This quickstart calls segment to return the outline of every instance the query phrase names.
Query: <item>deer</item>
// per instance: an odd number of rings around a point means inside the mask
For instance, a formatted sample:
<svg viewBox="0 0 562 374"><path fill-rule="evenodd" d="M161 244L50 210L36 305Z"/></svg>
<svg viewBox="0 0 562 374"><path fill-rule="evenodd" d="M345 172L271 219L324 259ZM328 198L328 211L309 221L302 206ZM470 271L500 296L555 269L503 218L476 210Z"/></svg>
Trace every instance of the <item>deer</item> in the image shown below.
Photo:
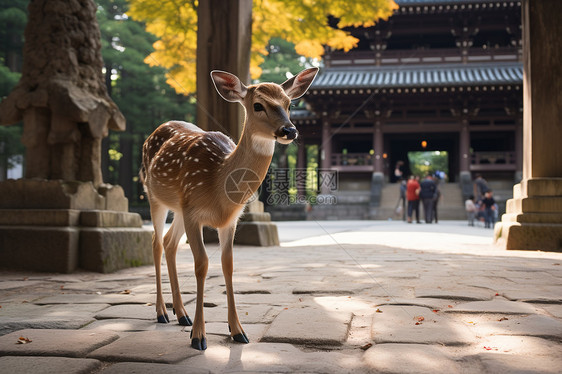
<svg viewBox="0 0 562 374"><path fill-rule="evenodd" d="M281 84L263 83L246 86L233 74L218 70L211 71L211 79L219 95L228 102L241 104L244 109L243 129L237 145L227 135L217 131L205 131L190 122L170 121L159 126L143 143L142 167L140 175L149 203L154 230L152 244L156 278L156 314L158 323L170 323L162 292L161 265L164 250L172 293L173 311L180 325L191 326L191 347L204 352L207 348L204 313L204 287L209 262L203 239L202 230L204 226L215 228L218 232L222 270L226 287L228 322L231 338L236 342L249 344L249 339L241 325L236 309L232 279L233 273L233 244L237 223L249 198L256 192L265 177L271 162L276 142L286 145L298 138L298 131L289 118L291 101L298 99L304 95L318 73L319 68L307 68ZM193 257L196 282L196 307L193 322L188 315L181 297L176 264L176 258L179 242L185 231ZM174 217L168 232L162 239L166 218L169 211L173 211Z"/></svg>

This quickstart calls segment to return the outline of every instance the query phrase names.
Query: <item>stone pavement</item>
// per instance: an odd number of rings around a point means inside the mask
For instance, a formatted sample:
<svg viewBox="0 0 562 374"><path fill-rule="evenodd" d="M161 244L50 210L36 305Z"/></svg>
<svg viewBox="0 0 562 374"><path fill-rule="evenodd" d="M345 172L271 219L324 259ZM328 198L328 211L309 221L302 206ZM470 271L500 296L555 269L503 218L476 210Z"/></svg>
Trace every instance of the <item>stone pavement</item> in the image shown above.
<svg viewBox="0 0 562 374"><path fill-rule="evenodd" d="M281 373L561 373L562 366L562 254L537 252L507 252L492 246L492 230L465 226L465 222L447 221L434 225L408 225L401 222L288 222L279 224L281 247L236 247L234 283L240 319L251 342L245 346L229 339L223 279L220 264L220 252L216 245L208 245L210 265L206 287L205 311L209 348L203 353L190 348L189 328L178 325L170 310L171 324L156 324L154 270L150 266L124 270L111 274L80 272L65 275L1 271L0 276L0 373L220 373L224 372ZM183 245L178 256L178 270L186 308L193 319L195 283L192 258L188 245ZM170 288L165 286L165 299L171 309Z"/></svg>

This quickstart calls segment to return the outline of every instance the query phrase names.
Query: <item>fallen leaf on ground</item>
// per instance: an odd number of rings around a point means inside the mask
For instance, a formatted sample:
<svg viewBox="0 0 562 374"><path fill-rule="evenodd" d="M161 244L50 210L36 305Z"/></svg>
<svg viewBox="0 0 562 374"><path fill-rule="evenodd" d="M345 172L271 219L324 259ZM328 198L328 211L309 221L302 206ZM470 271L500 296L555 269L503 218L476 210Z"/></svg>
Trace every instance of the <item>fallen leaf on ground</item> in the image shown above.
<svg viewBox="0 0 562 374"><path fill-rule="evenodd" d="M121 290L120 294L131 294L132 291L127 289L122 291Z"/></svg>
<svg viewBox="0 0 562 374"><path fill-rule="evenodd" d="M492 347L484 346L483 348L488 351L489 351L493 350L498 351L498 348L496 347Z"/></svg>
<svg viewBox="0 0 562 374"><path fill-rule="evenodd" d="M499 322L504 321L509 319L507 317L503 317L501 318L497 321L501 321Z"/></svg>
<svg viewBox="0 0 562 374"><path fill-rule="evenodd" d="M372 343L368 343L364 345L360 348L365 351L371 347L372 347Z"/></svg>
<svg viewBox="0 0 562 374"><path fill-rule="evenodd" d="M453 306L452 305L448 305L448 308L453 308Z"/></svg>
<svg viewBox="0 0 562 374"><path fill-rule="evenodd" d="M437 313L441 310L438 309L433 309L432 312Z"/></svg>
<svg viewBox="0 0 562 374"><path fill-rule="evenodd" d="M26 337L22 337L24 336L20 337L19 336L18 342L17 340L16 344L27 344L32 342L32 340Z"/></svg>
<svg viewBox="0 0 562 374"><path fill-rule="evenodd" d="M379 309L378 310L377 308L376 313L384 313Z"/></svg>

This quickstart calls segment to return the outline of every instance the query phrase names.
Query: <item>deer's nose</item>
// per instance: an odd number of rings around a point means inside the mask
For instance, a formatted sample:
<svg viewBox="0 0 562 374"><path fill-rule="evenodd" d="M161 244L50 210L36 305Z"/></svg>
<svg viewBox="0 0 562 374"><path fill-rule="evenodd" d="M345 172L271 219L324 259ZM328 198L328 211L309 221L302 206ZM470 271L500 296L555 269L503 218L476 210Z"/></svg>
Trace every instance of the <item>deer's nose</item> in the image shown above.
<svg viewBox="0 0 562 374"><path fill-rule="evenodd" d="M297 129L293 126L284 126L279 129L279 137L283 138L284 139L293 140L297 138L298 137L298 133Z"/></svg>

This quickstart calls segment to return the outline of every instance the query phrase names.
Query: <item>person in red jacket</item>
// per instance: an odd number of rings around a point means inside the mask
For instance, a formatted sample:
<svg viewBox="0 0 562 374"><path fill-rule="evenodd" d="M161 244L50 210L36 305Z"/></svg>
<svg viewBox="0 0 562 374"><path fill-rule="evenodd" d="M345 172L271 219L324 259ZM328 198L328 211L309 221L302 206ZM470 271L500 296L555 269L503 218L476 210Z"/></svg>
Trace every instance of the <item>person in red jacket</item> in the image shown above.
<svg viewBox="0 0 562 374"><path fill-rule="evenodd" d="M412 219L413 211L415 211L416 215L416 222L420 224L419 215L419 199L420 185L417 179L414 175L411 175L408 181L407 186L406 197L408 201L408 223L412 223Z"/></svg>

